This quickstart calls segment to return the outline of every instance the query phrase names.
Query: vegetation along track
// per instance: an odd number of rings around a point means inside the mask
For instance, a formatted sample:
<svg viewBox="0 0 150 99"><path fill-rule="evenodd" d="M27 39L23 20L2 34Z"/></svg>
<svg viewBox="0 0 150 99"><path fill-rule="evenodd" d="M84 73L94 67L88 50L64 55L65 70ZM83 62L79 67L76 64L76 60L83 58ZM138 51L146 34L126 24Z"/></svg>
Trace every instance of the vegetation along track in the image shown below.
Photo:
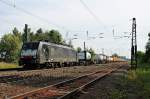
<svg viewBox="0 0 150 99"><path fill-rule="evenodd" d="M52 85L36 90L32 91L22 94L15 96L9 98L12 99L48 99L46 98L51 99L51 98L54 99L58 99L56 98L63 99L70 99L74 98L76 94L82 92L82 88L83 89L94 83L102 78L106 76L112 72L116 70L122 66L124 65L114 65L112 66L106 67L102 69L99 71L92 73L81 76L73 79L64 81L56 84Z"/></svg>

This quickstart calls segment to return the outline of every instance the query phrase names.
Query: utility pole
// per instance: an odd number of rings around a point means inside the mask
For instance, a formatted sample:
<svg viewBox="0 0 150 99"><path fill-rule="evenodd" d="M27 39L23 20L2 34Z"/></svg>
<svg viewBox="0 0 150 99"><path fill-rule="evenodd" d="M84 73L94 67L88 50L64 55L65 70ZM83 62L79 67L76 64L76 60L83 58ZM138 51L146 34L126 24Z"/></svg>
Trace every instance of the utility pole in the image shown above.
<svg viewBox="0 0 150 99"><path fill-rule="evenodd" d="M102 54L104 54L104 48L102 48Z"/></svg>
<svg viewBox="0 0 150 99"><path fill-rule="evenodd" d="M131 21L133 21L132 26L132 33L131 46L131 67L132 69L136 69L137 65L137 45L136 32L136 18L132 18L134 19Z"/></svg>
<svg viewBox="0 0 150 99"><path fill-rule="evenodd" d="M88 35L88 31L86 31L87 36L87 40L89 36Z"/></svg>
<svg viewBox="0 0 150 99"><path fill-rule="evenodd" d="M25 24L25 31L24 29L25 35L25 42L29 42L29 38L28 31L28 26L29 25Z"/></svg>
<svg viewBox="0 0 150 99"><path fill-rule="evenodd" d="M86 54L86 50L85 41L84 42L84 61L86 61L86 56L87 58Z"/></svg>
<svg viewBox="0 0 150 99"><path fill-rule="evenodd" d="M104 52L104 48L102 48L102 49L103 61L105 57Z"/></svg>
<svg viewBox="0 0 150 99"><path fill-rule="evenodd" d="M85 42L84 40L84 51L86 51Z"/></svg>

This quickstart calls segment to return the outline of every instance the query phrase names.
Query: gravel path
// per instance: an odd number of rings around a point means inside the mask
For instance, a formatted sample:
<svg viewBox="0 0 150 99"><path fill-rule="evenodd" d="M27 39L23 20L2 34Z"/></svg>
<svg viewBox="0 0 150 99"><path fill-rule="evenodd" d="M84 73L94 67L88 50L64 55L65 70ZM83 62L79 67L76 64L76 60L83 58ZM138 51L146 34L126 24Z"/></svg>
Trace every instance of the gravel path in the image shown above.
<svg viewBox="0 0 150 99"><path fill-rule="evenodd" d="M104 78L98 82L94 85L89 88L90 89L84 90L82 95L76 98L77 99L125 99L120 97L122 96L118 96L121 94L116 93L116 89L115 91L116 85L118 88L121 82L120 79L121 81L121 77L127 76L126 75L128 71L129 67L127 64L124 68L119 69L108 76Z"/></svg>

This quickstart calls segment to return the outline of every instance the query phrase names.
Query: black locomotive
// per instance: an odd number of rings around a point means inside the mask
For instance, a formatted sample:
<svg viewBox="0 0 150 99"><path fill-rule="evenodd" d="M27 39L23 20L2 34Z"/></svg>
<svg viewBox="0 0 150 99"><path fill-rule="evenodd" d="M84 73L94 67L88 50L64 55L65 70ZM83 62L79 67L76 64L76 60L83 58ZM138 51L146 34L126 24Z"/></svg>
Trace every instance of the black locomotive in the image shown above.
<svg viewBox="0 0 150 99"><path fill-rule="evenodd" d="M25 67L25 68L36 67L53 67L60 66L58 67L65 66L76 65L78 61L77 52L71 48L66 46L55 44L47 42L40 41L38 42L28 42L23 44L20 56L19 63L20 67L21 65Z"/></svg>
<svg viewBox="0 0 150 99"><path fill-rule="evenodd" d="M97 54L94 59L91 58L91 54L89 52L85 51L78 52L71 48L67 46L61 45L56 44L47 42L39 41L35 42L30 42L24 43L22 47L19 61L19 65L24 67L25 68L42 68L59 67L69 66L80 65L86 65L90 64L97 63L97 64L106 62L107 58L101 58L101 55Z"/></svg>

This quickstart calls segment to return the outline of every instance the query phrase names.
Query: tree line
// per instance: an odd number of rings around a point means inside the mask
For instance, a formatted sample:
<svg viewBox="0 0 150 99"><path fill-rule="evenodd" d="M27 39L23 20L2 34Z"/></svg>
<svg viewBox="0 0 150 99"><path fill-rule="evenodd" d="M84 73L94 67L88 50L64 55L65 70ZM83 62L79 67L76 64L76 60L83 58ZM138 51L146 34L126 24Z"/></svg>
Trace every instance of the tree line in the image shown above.
<svg viewBox="0 0 150 99"><path fill-rule="evenodd" d="M145 52L139 51L138 50L137 55L138 63L150 63L150 33L148 33L148 38L149 36L148 42L146 44L145 48Z"/></svg>
<svg viewBox="0 0 150 99"><path fill-rule="evenodd" d="M20 50L22 46L22 45L25 41L25 28L23 32L20 32L16 27L10 32L12 33L8 33L2 36L0 42L0 58L4 57L6 58L3 58L3 61L8 62L18 62L19 54L20 54ZM66 42L63 38L59 31L53 29L51 30L42 31L44 30L41 28L40 28L35 32L31 31L31 28L28 28L29 40L32 41L45 41L49 42L63 45L68 46L73 48L73 46L70 40L69 44L66 44ZM149 36L148 42L147 42L145 47L146 51L145 52L139 51L137 53L138 62L141 63L150 63L150 33L148 33L148 38ZM86 50L89 51L92 55L93 58L95 53L94 50L91 48ZM77 49L76 49L78 52L82 51L81 47L77 47Z"/></svg>
<svg viewBox="0 0 150 99"><path fill-rule="evenodd" d="M0 61L10 62L14 62L17 63L18 61L21 49L22 46L25 41L26 43L26 36L25 27L23 31L24 32L21 32L15 27L11 32L6 34L1 37L0 44ZM40 28L35 32L32 31L31 28L29 28L27 29L28 37L29 41L33 42L34 41L44 41L53 43L58 44L64 45L70 47L74 48L70 39L69 44L67 44L65 40L63 38L59 31L53 29L51 30L42 31L44 30L41 28ZM94 51L91 47L88 51L93 55L96 53ZM83 50L79 47L78 46L76 50L79 52Z"/></svg>
<svg viewBox="0 0 150 99"><path fill-rule="evenodd" d="M0 52L1 58L4 57L4 60L2 61L11 62L17 62L19 57L20 51L21 48L23 43L24 43L26 39L25 37L26 33L25 32L25 28L24 31L22 33L15 27L12 31L11 33L8 33L2 36L0 42ZM62 36L59 32L59 31L53 29L51 30L43 31L42 27L41 29L40 27L36 32L31 31L31 28L28 28L29 41L45 41L54 43L59 44L65 45L71 47L73 47L72 43L66 44L65 40L63 40Z"/></svg>

